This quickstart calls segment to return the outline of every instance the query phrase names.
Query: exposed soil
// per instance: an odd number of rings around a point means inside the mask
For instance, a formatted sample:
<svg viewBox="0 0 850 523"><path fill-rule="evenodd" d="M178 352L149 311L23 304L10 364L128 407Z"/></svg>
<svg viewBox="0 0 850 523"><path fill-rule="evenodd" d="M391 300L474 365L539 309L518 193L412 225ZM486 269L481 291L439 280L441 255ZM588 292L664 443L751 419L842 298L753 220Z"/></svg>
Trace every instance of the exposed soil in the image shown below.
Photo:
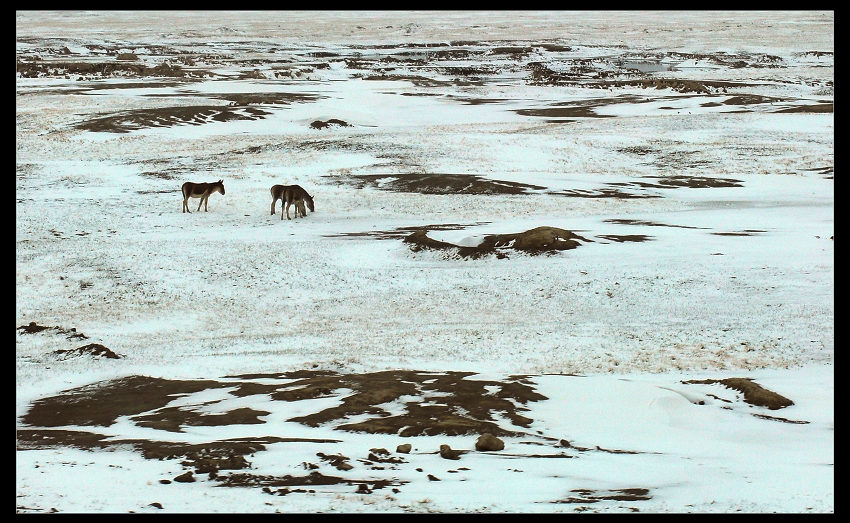
<svg viewBox="0 0 850 523"><path fill-rule="evenodd" d="M419 231L448 230L458 230L478 225L489 223L490 222L478 222L467 224L435 224L420 226L401 227L390 230L370 231L334 234L330 235L325 235L325 237L371 237L382 240L389 239L399 239L408 236L413 232Z"/></svg>
<svg viewBox="0 0 850 523"><path fill-rule="evenodd" d="M574 189L548 193L562 196L588 198L610 198L637 199L660 198L661 196L653 194L627 192L617 188L601 188L592 190L578 189Z"/></svg>
<svg viewBox="0 0 850 523"><path fill-rule="evenodd" d="M745 231L727 232L713 232L709 234L721 236L754 236L752 235L767 232L763 230L743 230Z"/></svg>
<svg viewBox="0 0 850 523"><path fill-rule="evenodd" d="M352 185L358 188L373 187L388 191L428 194L523 194L530 190L542 190L546 187L516 182L500 180L495 180L471 174L425 173L407 173L403 174L386 174L358 175L335 178L341 182Z"/></svg>
<svg viewBox="0 0 850 523"><path fill-rule="evenodd" d="M119 416L128 416L140 425L171 431L180 431L183 425L206 426L264 423L260 418L269 412L243 408L213 415L182 407L165 407L176 396L217 388L236 388L230 393L237 397L256 394L268 394L274 401L296 401L330 396L340 389L355 390L338 406L288 420L314 426L344 420L350 416L368 414L377 418L357 423L344 423L335 427L339 430L379 433L398 433L403 436L426 434L474 434L513 435L519 432L501 429L494 421L493 413L497 412L519 427L525 427L532 421L520 414L524 409L518 405L546 399L520 378L497 382L464 379L473 373L449 372L442 374L408 371L391 371L363 374L339 375L335 373L303 371L281 375L237 376L241 381L193 380L170 380L141 376L131 376L69 390L60 395L36 400L20 420L29 426L56 427L69 425L90 426L111 426ZM392 416L377 405L411 394L423 395L426 400L432 395L440 396L439 404L428 405L427 401L406 403L406 414ZM250 378L259 377L295 379L292 383L272 385L253 383ZM486 386L496 386L500 390L495 394L487 393Z"/></svg>
<svg viewBox="0 0 850 523"><path fill-rule="evenodd" d="M244 407L217 414L203 413L196 403L167 407L172 400L196 392L224 388L235 398L265 393L272 401L297 401L336 396L340 404L286 420L339 431L397 435L401 437L455 435L484 436L535 436L528 444L553 445L561 450L556 453L524 454L502 453L503 444L483 449L454 449L445 444L432 446L428 451L450 460L460 460L470 452L488 453L497 459L530 458L578 458L585 452L637 454L632 450L581 447L528 430L533 420L523 415L527 403L547 399L536 391L527 376L511 376L501 381L470 379L471 372L425 372L404 370L349 374L318 370L304 370L292 372L238 375L208 380L171 380L141 376L131 376L80 387L34 401L16 429L16 450L70 447L91 450L133 449L149 460L177 460L187 472L168 478L149 478L165 484L196 481L195 475L204 474L221 487L255 487L270 495L315 492L315 488L343 485L362 495L390 486L401 487L408 482L393 476L380 479L359 477L363 469L352 466L348 456L330 451L316 453L317 461L300 463L308 474L267 475L250 472L252 457L273 444L326 444L331 448L344 440L325 438L291 438L274 435L226 439L195 443L133 438L121 439L88 430L59 428L65 426L91 427L112 425L118 416L127 416L136 425L177 433L184 426L227 426L237 424L263 424L267 412ZM569 496L552 503L583 504L610 501L631 502L651 499L647 488L624 488L607 490L572 489ZM777 409L794 403L742 377L722 380L687 381L682 383L720 383L743 392L747 402ZM366 448L356 461L374 470L395 470L408 464L409 454L395 455L384 448ZM319 463L339 471L338 475L320 471ZM384 411L383 404L393 403L395 412ZM762 416L768 419L797 423L802 422ZM399 400L412 395L419 400ZM516 429L504 428L506 420ZM218 401L208 401L199 405L213 405ZM498 437L483 436L499 443Z"/></svg>
<svg viewBox="0 0 850 523"><path fill-rule="evenodd" d="M608 500L613 501L639 501L653 499L649 495L649 490L645 488L624 488L622 489L601 490L585 489L573 489L569 492L576 493L565 499L553 501L552 503L565 504L578 504L595 503Z"/></svg>
<svg viewBox="0 0 850 523"><path fill-rule="evenodd" d="M486 235L478 246L462 246L433 239L427 236L427 230L414 231L402 241L410 244L411 250L415 252L426 249L447 251L462 258L478 258L489 255L495 255L500 258L507 258L506 249L512 249L534 255L545 254L551 254L559 251L573 249L581 245L579 240L589 242L593 241L566 230L554 227L542 226L519 233Z"/></svg>
<svg viewBox="0 0 850 523"><path fill-rule="evenodd" d="M830 102L819 102L821 103L795 106L775 111L778 113L834 113L834 104Z"/></svg>
<svg viewBox="0 0 850 523"><path fill-rule="evenodd" d="M583 100L575 102L561 102L553 103L551 107L541 108L530 108L513 110L518 114L526 116L533 116L551 118L562 118L585 117L602 118L615 117L611 115L597 114L593 108L622 103L635 103L646 100L644 98L634 95L623 95L623 96Z"/></svg>
<svg viewBox="0 0 850 523"><path fill-rule="evenodd" d="M197 443L116 438L84 430L52 429L47 427L76 426L109 426L120 416L126 416L137 425L172 432L180 432L183 426L227 426L235 424L263 424L262 417L270 413L244 407L217 414L202 413L195 405L165 407L177 397L210 389L225 388L235 397L266 393L273 401L296 401L345 394L340 405L288 420L316 427L334 423L335 430L393 434L403 437L422 435L477 435L486 433L507 436L525 434L532 420L522 415L525 403L547 399L536 392L525 376L513 376L501 381L465 379L474 373L397 371L341 375L332 371L306 371L232 376L219 380L170 380L141 376L132 376L68 390L58 395L37 400L21 419L25 426L16 429L17 450L63 447L106 450L131 447L150 460L177 460L189 471L174 478L160 479L160 483L195 481L193 474L207 474L222 486L256 486L271 494L284 495L298 490L271 490L280 487L333 485L340 484L357 485L358 492L365 493L391 485L400 486L407 482L398 480L345 478L321 473L313 463L302 464L310 473L304 476L270 476L247 473L218 474L224 470L243 470L251 467L250 457L276 443L341 443L339 439L293 438L274 436L229 439ZM382 448L370 448L359 461L374 469L395 468L408 462ZM317 458L344 472L352 470L348 456L319 452ZM379 406L408 395L421 396L421 401L405 402L404 413L392 415ZM496 419L516 424L518 430L508 430L497 424ZM345 422L352 416L362 420L355 423ZM277 384L267 384L274 379L287 380ZM372 418L363 420L364 413ZM458 450L459 455L470 451ZM264 383L251 381L260 378Z"/></svg>
<svg viewBox="0 0 850 523"><path fill-rule="evenodd" d="M744 395L744 401L752 405L766 407L772 410L783 408L795 404L791 400L760 386L748 378L728 378L719 380L712 379L698 380L687 380L681 382L687 384L709 384L718 383L740 392Z"/></svg>
<svg viewBox="0 0 850 523"><path fill-rule="evenodd" d="M321 129L326 128L332 126L345 127L349 127L352 125L342 120L333 118L325 121L318 120L314 121L310 124L311 128L317 129Z"/></svg>
<svg viewBox="0 0 850 523"><path fill-rule="evenodd" d="M125 133L134 130L152 127L169 127L182 124L195 125L200 125L214 121L224 122L235 120L258 120L272 113L264 110L252 107L191 106L185 107L170 107L155 109L141 109L126 111L89 119L76 124L76 128L93 132Z"/></svg>
<svg viewBox="0 0 850 523"><path fill-rule="evenodd" d="M65 359L69 357L83 356L86 355L96 357L102 357L112 359L119 359L123 357L115 353L108 348L100 344L94 343L72 349L61 349L52 352L52 353Z"/></svg>
<svg viewBox="0 0 850 523"><path fill-rule="evenodd" d="M312 102L326 97L318 94L306 93L266 92L249 92L247 93L233 93L205 94L206 97L225 100L229 101L236 105L242 106L252 104L277 105L289 105L293 103L301 103Z"/></svg>
<svg viewBox="0 0 850 523"><path fill-rule="evenodd" d="M17 329L23 334L34 334L48 330L52 330L59 334L65 335L69 339L88 339L88 337L82 333L77 332L76 328L65 329L59 326L55 326L51 327L40 325L33 321L26 325L19 326Z"/></svg>
<svg viewBox="0 0 850 523"><path fill-rule="evenodd" d="M742 187L743 182L740 180L728 178L701 177L699 176L683 176L648 177L658 179L657 184L652 186L663 188L668 187L710 188L735 187Z"/></svg>
<svg viewBox="0 0 850 523"><path fill-rule="evenodd" d="M26 62L18 60L16 64L16 71L26 78L51 77L73 75L87 75L101 77L119 76L152 77L203 77L209 74L203 71L191 71L185 70L179 65L173 65L165 62L153 67L127 60L98 62L76 62L40 61Z"/></svg>
<svg viewBox="0 0 850 523"><path fill-rule="evenodd" d="M596 237L605 239L619 243L628 242L642 242L653 239L649 236L640 234L634 235L618 235L608 234L606 235L599 235Z"/></svg>
<svg viewBox="0 0 850 523"><path fill-rule="evenodd" d="M626 219L607 219L603 222L611 223L629 225L655 226L660 227L686 228L689 229L708 229L705 227L701 227L681 225L676 225L666 224L642 220Z"/></svg>

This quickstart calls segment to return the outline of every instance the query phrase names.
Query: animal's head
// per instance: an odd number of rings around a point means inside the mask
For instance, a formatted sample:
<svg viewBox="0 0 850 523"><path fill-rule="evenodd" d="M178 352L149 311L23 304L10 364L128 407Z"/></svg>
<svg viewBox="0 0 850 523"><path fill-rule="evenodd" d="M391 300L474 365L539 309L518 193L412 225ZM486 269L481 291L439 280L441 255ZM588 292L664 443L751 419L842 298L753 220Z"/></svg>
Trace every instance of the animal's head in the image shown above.
<svg viewBox="0 0 850 523"><path fill-rule="evenodd" d="M313 196L312 196L308 194L304 197L304 201L311 212L314 212L314 205Z"/></svg>
<svg viewBox="0 0 850 523"><path fill-rule="evenodd" d="M219 180L215 185L219 188L220 193L223 195L225 194L225 190L223 182L223 180Z"/></svg>

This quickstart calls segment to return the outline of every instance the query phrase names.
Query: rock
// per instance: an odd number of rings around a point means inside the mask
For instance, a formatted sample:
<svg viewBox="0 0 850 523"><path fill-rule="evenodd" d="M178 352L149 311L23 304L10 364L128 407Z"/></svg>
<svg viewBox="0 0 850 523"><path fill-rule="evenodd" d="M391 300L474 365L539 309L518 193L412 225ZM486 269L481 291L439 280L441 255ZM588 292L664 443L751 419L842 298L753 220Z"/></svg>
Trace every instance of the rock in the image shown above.
<svg viewBox="0 0 850 523"><path fill-rule="evenodd" d="M440 479L435 476L431 474L428 474L427 476L430 481L440 481Z"/></svg>
<svg viewBox="0 0 850 523"><path fill-rule="evenodd" d="M451 449L449 445L444 444L440 446L440 456L446 459L458 460L460 456L461 451Z"/></svg>
<svg viewBox="0 0 850 523"><path fill-rule="evenodd" d="M163 508L161 504L158 502L153 502L148 505L159 509L161 509Z"/></svg>
<svg viewBox="0 0 850 523"><path fill-rule="evenodd" d="M184 482L186 483L191 482L195 482L195 480L191 471L187 471L187 472L181 475L174 478L174 481L183 483Z"/></svg>
<svg viewBox="0 0 850 523"><path fill-rule="evenodd" d="M478 438L475 445L476 450L483 451L500 451L504 449L504 442L498 438L489 433L485 433Z"/></svg>
<svg viewBox="0 0 850 523"><path fill-rule="evenodd" d="M408 443L409 444L401 444L397 446L397 452L406 454L410 452L412 448L412 445Z"/></svg>
<svg viewBox="0 0 850 523"><path fill-rule="evenodd" d="M390 454L389 451L384 448L373 448L369 451L377 455L383 455L385 456Z"/></svg>

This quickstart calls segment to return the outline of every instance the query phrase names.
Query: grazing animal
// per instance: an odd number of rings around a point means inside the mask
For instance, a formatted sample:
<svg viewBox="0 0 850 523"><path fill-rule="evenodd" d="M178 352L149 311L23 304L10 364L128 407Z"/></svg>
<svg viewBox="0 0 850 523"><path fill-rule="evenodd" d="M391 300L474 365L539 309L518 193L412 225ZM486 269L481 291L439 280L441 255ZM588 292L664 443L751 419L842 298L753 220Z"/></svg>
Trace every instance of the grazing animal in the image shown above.
<svg viewBox="0 0 850 523"><path fill-rule="evenodd" d="M314 205L313 196L309 195L303 188L298 185L275 185L270 188L272 198L271 207L271 214L274 215L277 200L281 200L282 204L281 221L285 213L287 219L291 219L289 215L289 207L294 204L296 208L295 213L296 219L300 213L302 217L306 216L305 204L310 211L314 213Z"/></svg>
<svg viewBox="0 0 850 523"><path fill-rule="evenodd" d="M212 183L206 183L186 182L182 185L183 203L183 212L189 212L187 203L189 198L200 198L198 209L199 212L201 205L204 205L205 212L207 212L208 202L209 196L213 193L218 192L224 195L225 189L222 180Z"/></svg>

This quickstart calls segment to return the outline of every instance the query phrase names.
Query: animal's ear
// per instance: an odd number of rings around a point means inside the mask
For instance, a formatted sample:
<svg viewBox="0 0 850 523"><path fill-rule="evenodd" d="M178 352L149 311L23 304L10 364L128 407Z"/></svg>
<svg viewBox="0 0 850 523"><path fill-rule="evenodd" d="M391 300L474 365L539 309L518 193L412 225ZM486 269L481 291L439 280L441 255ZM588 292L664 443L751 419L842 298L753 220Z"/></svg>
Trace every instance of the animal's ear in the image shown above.
<svg viewBox="0 0 850 523"><path fill-rule="evenodd" d="M223 179L220 179L218 183L222 183L223 181Z"/></svg>

